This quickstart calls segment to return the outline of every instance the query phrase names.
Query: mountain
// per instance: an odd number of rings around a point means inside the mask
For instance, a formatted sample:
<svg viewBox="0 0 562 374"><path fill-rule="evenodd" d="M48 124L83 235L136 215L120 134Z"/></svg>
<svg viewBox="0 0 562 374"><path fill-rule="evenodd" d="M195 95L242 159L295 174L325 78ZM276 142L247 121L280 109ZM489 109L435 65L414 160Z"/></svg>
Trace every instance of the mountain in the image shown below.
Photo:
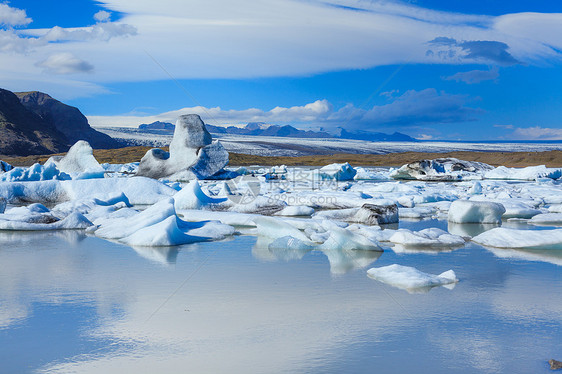
<svg viewBox="0 0 562 374"><path fill-rule="evenodd" d="M71 145L80 140L87 140L93 148L101 148L106 149L119 147L117 141L106 135L91 128L86 117L76 108L63 103L42 92L34 91L32 92L21 92L15 93L19 100L26 108L40 117L52 127L56 128L59 132L63 133L67 140L67 143Z"/></svg>
<svg viewBox="0 0 562 374"><path fill-rule="evenodd" d="M68 140L65 135L58 130L53 124L48 122L32 111L29 110L23 105L15 94L8 90L0 89L0 154L9 155L19 155L42 154L56 153L68 150L69 146Z"/></svg>
<svg viewBox="0 0 562 374"><path fill-rule="evenodd" d="M257 136L287 137L306 138L332 138L351 139L373 141L415 141L417 140L405 134L397 132L390 134L375 132L361 131L351 132L339 127L335 135L324 131L301 130L289 125L282 126L269 124L261 122L249 122L246 126L242 127L231 126L225 127L206 124L208 131L214 134L227 134ZM143 124L139 126L139 130L150 132L169 133L173 133L175 126L171 123L157 121L150 124Z"/></svg>
<svg viewBox="0 0 562 374"><path fill-rule="evenodd" d="M164 130L165 131L169 131L173 132L175 128L174 124L166 122L156 121L155 122L148 124L142 124L137 127L141 130L156 130L160 131Z"/></svg>
<svg viewBox="0 0 562 374"><path fill-rule="evenodd" d="M358 131L354 132L350 132L340 127L338 130L336 137L344 139L351 139L373 141L415 141L417 140L405 134L397 132L392 133L394 134L388 134L377 132Z"/></svg>

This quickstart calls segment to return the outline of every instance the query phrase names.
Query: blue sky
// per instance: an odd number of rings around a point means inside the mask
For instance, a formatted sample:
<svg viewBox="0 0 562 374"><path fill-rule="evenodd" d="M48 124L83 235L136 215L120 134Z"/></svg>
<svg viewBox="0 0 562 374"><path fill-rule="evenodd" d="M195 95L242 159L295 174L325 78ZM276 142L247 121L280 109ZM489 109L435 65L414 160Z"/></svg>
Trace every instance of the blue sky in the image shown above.
<svg viewBox="0 0 562 374"><path fill-rule="evenodd" d="M562 52L562 6L553 1L431 0L337 0L279 1L178 0L36 1L23 0L0 4L0 86L14 91L40 90L82 110L94 126L135 126L156 120L173 121L180 113L198 112L206 122L217 125L257 121L331 130L341 125L351 130L399 131L421 139L472 140L562 140Z"/></svg>

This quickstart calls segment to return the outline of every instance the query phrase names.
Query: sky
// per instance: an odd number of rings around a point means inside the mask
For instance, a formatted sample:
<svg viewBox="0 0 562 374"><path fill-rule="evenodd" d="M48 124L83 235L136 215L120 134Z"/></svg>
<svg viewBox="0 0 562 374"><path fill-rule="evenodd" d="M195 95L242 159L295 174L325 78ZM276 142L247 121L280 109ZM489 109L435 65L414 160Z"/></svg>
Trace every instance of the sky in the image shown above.
<svg viewBox="0 0 562 374"><path fill-rule="evenodd" d="M133 127L158 120L173 122L180 114L197 113L209 124L225 125L261 122L330 131L343 127L350 131L400 132L424 140L562 140L562 2L547 0L471 0L237 0L134 0L17 0L0 2L0 87L13 91L41 91L82 110L93 127L114 126Z"/></svg>

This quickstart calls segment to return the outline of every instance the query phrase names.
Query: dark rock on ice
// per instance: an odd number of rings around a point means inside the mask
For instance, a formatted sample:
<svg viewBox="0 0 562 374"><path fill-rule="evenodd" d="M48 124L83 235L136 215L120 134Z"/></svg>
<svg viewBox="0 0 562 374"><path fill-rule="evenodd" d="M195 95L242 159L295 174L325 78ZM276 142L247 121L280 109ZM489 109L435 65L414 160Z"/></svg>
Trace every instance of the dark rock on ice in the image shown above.
<svg viewBox="0 0 562 374"><path fill-rule="evenodd" d="M553 359L552 358L549 362L551 370L557 370L562 369L562 362Z"/></svg>

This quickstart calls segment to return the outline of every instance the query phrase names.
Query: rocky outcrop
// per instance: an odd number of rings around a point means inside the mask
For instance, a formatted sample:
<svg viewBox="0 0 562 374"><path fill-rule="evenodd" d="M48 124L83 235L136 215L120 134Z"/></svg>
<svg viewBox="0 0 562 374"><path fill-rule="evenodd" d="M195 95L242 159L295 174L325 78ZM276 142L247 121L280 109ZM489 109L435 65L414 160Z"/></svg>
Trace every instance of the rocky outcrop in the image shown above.
<svg viewBox="0 0 562 374"><path fill-rule="evenodd" d="M90 127L86 117L76 108L63 103L42 92L35 91L31 92L21 92L15 93L23 105L28 109L43 119L51 127L53 127L66 136L68 144L73 144L80 140L85 140L94 148L116 148L119 146L117 142L107 135L97 131Z"/></svg>
<svg viewBox="0 0 562 374"><path fill-rule="evenodd" d="M45 154L63 152L69 149L69 145L66 136L55 128L52 124L46 121L35 113L29 110L23 105L15 94L7 90L0 89L0 154L7 155L18 155Z"/></svg>
<svg viewBox="0 0 562 374"><path fill-rule="evenodd" d="M152 149L145 154L140 163L137 175L154 178L166 178L174 180L206 179L221 171L228 163L228 153L218 141L213 142L211 135L207 130L199 115L191 114L180 116L177 120L173 137L168 152L158 149Z"/></svg>

